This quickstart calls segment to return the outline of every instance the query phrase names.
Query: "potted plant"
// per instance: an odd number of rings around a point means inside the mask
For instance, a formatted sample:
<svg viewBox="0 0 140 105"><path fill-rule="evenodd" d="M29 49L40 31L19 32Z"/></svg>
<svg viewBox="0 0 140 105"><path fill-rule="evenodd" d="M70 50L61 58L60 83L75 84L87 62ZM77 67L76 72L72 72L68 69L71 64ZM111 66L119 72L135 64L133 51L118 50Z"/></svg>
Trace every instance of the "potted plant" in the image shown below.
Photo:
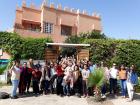
<svg viewBox="0 0 140 105"><path fill-rule="evenodd" d="M102 100L101 95L101 86L103 85L104 79L104 73L102 68L96 68L90 75L88 79L88 87L92 87L93 89L94 94L95 98L95 101L101 101Z"/></svg>

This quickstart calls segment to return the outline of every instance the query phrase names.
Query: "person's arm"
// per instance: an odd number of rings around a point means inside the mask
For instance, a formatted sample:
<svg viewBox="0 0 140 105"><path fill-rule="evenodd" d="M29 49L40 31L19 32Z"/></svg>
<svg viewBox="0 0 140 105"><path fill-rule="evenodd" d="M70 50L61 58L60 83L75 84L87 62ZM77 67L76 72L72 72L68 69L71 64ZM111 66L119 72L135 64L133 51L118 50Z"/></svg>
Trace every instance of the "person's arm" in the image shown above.
<svg viewBox="0 0 140 105"><path fill-rule="evenodd" d="M71 82L71 86L69 87L73 88L74 86L74 79L72 77Z"/></svg>

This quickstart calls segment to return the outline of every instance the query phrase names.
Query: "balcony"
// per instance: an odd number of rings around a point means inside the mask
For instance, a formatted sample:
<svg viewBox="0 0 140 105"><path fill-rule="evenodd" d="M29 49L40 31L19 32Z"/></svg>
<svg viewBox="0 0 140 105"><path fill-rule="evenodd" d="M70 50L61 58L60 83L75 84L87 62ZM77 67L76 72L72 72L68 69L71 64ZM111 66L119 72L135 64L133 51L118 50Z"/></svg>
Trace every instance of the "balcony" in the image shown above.
<svg viewBox="0 0 140 105"><path fill-rule="evenodd" d="M57 34L54 33L54 34L41 33L40 31L28 30L23 29L19 29L15 28L14 31L15 32L17 33L21 36L27 38L45 38L50 37L53 41L54 42L64 42L67 37L65 36L64 36Z"/></svg>

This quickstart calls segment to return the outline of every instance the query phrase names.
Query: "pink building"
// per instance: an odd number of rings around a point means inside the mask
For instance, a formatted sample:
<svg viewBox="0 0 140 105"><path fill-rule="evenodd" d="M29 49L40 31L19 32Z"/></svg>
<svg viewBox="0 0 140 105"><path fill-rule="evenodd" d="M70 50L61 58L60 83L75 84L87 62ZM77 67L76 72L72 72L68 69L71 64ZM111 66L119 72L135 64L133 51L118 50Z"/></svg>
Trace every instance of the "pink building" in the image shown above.
<svg viewBox="0 0 140 105"><path fill-rule="evenodd" d="M89 14L85 11L81 12L79 10L71 9L67 7L62 8L59 4L56 8L53 3L48 6L44 1L39 9L32 4L30 6L26 6L26 2L24 0L21 7L17 7L16 12L16 16L14 26L14 32L18 33L19 34L23 37L29 37L38 38L51 37L54 42L63 42L67 36L72 35L76 35L83 32L86 32L94 30L101 31L102 27L101 26L101 20L100 16L95 13L92 15L87 15Z"/></svg>

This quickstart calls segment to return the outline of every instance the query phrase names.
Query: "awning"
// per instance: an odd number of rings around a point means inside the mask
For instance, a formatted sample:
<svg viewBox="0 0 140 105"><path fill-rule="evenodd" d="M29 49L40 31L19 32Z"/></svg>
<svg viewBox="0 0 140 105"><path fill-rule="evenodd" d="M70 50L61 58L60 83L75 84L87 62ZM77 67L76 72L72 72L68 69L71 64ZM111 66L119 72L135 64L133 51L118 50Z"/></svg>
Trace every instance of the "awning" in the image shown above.
<svg viewBox="0 0 140 105"><path fill-rule="evenodd" d="M64 43L45 43L48 45L60 46L73 47L89 47L91 45L89 44L76 44Z"/></svg>

